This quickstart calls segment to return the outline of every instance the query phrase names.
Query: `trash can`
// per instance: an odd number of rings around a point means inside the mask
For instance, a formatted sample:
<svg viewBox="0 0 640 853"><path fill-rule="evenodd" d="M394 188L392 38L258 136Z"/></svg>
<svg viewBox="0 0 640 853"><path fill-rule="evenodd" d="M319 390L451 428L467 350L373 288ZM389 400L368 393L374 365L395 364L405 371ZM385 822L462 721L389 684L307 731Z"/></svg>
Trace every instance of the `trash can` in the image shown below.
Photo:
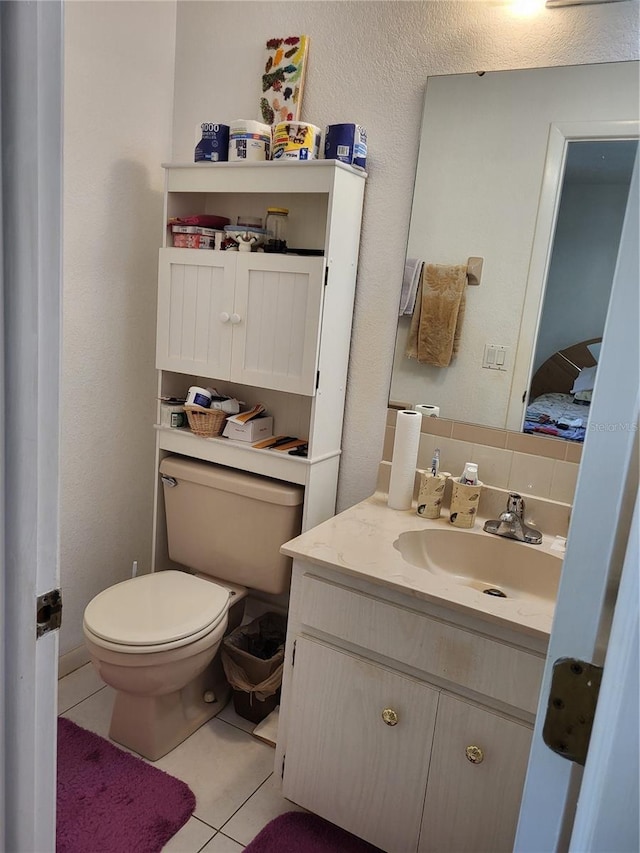
<svg viewBox="0 0 640 853"><path fill-rule="evenodd" d="M278 613L266 613L257 619L245 625L241 625L224 638L221 656L226 677L232 689L234 707L237 714L252 722L258 723L268 716L279 703L284 661L284 647L286 635L286 618Z"/></svg>

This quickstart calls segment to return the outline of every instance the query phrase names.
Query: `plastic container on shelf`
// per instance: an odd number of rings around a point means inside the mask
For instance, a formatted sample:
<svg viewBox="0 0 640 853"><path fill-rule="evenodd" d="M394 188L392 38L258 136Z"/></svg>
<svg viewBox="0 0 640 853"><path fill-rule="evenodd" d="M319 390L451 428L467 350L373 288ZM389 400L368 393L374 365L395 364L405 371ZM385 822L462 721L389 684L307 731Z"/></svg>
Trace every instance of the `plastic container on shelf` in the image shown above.
<svg viewBox="0 0 640 853"><path fill-rule="evenodd" d="M279 253L284 253L287 248L288 215L289 211L288 208L270 207L267 210L265 225L266 231L270 233L264 248L264 252Z"/></svg>

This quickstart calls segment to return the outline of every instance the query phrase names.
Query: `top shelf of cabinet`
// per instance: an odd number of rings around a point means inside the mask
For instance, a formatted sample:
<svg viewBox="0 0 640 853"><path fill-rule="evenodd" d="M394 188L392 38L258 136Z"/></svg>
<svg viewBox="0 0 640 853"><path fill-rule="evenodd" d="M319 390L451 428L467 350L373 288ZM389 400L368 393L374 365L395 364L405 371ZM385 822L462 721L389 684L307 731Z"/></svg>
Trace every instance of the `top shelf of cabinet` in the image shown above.
<svg viewBox="0 0 640 853"><path fill-rule="evenodd" d="M333 189L337 174L348 174L354 180L366 180L367 173L336 160L317 160L304 162L291 161L279 162L270 161L250 163L169 163L162 164L166 171L166 192L240 192L263 193L283 192L296 193L329 193Z"/></svg>

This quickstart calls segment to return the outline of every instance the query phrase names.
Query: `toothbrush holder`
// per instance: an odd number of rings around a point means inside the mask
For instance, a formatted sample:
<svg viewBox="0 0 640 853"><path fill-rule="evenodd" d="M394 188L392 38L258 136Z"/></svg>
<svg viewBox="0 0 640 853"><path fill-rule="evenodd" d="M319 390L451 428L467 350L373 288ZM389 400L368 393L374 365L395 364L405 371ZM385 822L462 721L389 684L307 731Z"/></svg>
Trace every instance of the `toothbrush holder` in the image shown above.
<svg viewBox="0 0 640 853"><path fill-rule="evenodd" d="M481 490L483 484L479 481L474 485L470 485L462 483L457 478L452 480L452 492L450 506L450 514L449 521L455 527L468 529L474 526L478 508Z"/></svg>
<svg viewBox="0 0 640 853"><path fill-rule="evenodd" d="M431 471L422 471L420 474L420 480L417 504L417 514L423 518L432 519L436 519L440 517L446 482L451 475L444 472L433 475Z"/></svg>

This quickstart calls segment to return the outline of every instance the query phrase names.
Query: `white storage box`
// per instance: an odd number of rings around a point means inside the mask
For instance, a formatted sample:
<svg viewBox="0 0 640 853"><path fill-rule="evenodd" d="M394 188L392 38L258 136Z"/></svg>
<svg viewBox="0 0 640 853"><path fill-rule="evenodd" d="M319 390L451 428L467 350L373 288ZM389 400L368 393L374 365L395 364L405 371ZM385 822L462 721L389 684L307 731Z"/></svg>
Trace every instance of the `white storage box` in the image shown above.
<svg viewBox="0 0 640 853"><path fill-rule="evenodd" d="M270 437L273 433L273 418L269 416L265 417L255 418L243 424L241 424L228 420L222 434L230 439L251 442L255 442Z"/></svg>

